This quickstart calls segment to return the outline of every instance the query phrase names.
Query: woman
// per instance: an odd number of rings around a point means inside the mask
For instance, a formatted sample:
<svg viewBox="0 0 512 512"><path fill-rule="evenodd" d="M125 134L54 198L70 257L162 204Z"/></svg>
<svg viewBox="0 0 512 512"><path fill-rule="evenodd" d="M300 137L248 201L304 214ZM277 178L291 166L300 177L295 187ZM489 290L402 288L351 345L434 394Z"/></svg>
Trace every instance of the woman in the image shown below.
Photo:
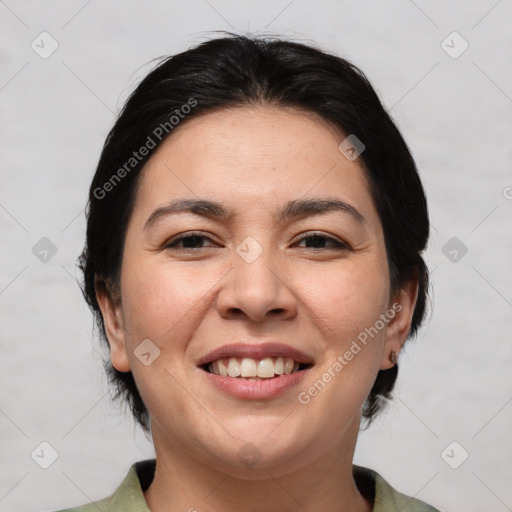
<svg viewBox="0 0 512 512"><path fill-rule="evenodd" d="M128 401L138 423L152 435L157 459L135 463L112 497L71 510L78 511L293 511L300 510L389 511L435 511L429 505L399 493L376 472L352 464L360 421L371 422L393 389L397 374L397 357L406 340L417 332L425 311L429 275L421 255L428 241L429 223L424 192L408 148L363 73L347 61L305 45L285 41L231 36L210 41L165 60L137 86L108 136L90 190L86 244L80 262L84 277L84 292L111 352L106 368L119 396Z"/></svg>

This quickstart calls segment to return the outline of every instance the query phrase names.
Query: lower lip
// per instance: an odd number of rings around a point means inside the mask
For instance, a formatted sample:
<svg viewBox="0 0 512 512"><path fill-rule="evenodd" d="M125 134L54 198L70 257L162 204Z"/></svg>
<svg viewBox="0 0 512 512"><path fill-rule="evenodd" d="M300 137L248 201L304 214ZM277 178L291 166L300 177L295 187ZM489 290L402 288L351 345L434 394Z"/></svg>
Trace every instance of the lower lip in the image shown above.
<svg viewBox="0 0 512 512"><path fill-rule="evenodd" d="M300 383L309 369L305 369L291 374L287 374L272 378L263 380L248 380L236 378L226 377L210 373L205 370L202 370L211 383L224 392L238 398L252 400L257 400L274 398Z"/></svg>

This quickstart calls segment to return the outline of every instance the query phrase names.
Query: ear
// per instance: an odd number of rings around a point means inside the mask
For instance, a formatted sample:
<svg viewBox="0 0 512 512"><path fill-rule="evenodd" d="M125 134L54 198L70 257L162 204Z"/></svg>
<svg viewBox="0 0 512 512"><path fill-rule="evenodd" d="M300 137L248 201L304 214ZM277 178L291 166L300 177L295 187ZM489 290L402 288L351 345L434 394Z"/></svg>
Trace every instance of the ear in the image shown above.
<svg viewBox="0 0 512 512"><path fill-rule="evenodd" d="M113 367L120 372L129 372L131 367L127 354L125 341L125 333L123 321L121 302L120 298L115 300L107 289L105 281L97 279L95 285L96 298L100 308L110 348L110 356Z"/></svg>
<svg viewBox="0 0 512 512"><path fill-rule="evenodd" d="M391 352L395 352L398 355L404 344L410 332L412 320L418 294L418 276L415 272L412 277L404 283L398 292L392 297L388 306L387 318L390 318L395 313L389 322L386 331L384 347L380 369L384 370L392 368L395 364L390 359Z"/></svg>

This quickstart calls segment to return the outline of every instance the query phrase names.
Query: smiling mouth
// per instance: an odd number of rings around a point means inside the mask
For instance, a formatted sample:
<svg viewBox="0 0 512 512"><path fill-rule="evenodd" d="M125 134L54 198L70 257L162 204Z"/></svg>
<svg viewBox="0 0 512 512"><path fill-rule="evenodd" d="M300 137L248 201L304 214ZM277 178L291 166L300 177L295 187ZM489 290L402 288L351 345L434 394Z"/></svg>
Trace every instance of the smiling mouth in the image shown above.
<svg viewBox="0 0 512 512"><path fill-rule="evenodd" d="M209 373L223 377L230 377L235 379L248 380L266 380L276 378L309 369L314 365L297 362L290 358L278 357L268 357L258 360L246 357L241 358L237 357L228 357L215 360L202 366L202 369Z"/></svg>

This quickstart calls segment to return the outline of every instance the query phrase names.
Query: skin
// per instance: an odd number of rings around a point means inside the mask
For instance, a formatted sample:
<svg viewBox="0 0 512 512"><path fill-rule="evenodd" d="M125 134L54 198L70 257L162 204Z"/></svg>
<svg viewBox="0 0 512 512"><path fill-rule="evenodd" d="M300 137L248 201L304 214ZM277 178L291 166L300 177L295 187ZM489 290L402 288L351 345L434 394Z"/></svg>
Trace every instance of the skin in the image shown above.
<svg viewBox="0 0 512 512"><path fill-rule="evenodd" d="M409 333L417 292L417 280L408 281L396 294L391 292L383 231L359 158L351 162L337 148L346 136L312 113L267 106L225 109L190 119L175 129L146 164L127 231L122 265L119 301L99 291L98 298L106 326L112 365L121 372L131 371L150 414L157 461L155 478L144 496L152 512L168 510L250 511L370 511L373 505L360 494L352 476L352 463L363 406L379 369L391 368L390 351L399 352ZM222 345L248 339L254 342L276 341L297 347L316 361L303 382L275 398L257 401L235 398L216 389L196 365L199 358ZM307 405L296 399L326 372L359 335L397 302L402 308ZM361 224L345 212L331 212L278 222L271 216L289 201L307 198L337 198L353 205L367 220ZM171 200L185 198L215 200L234 212L230 219L209 219L187 212L162 217L144 229L150 214ZM264 249L252 264L241 258L235 248L249 235ZM207 237L187 251L181 242L170 249L165 247L176 235L198 230ZM160 355L146 367L133 352L147 338L160 349ZM251 442L262 456L253 467L246 467L236 453ZM320 245L311 243L311 231L344 242L349 247L340 247L322 238Z"/></svg>

